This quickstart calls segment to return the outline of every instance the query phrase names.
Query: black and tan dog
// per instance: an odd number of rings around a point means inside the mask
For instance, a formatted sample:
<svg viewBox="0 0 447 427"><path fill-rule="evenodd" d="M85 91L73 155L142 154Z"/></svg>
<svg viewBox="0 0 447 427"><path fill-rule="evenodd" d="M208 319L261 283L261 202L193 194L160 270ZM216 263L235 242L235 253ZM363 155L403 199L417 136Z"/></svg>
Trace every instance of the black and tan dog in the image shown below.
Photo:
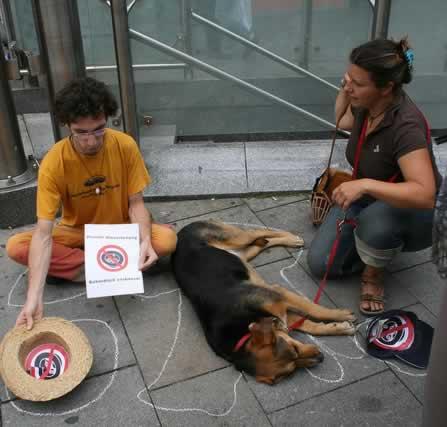
<svg viewBox="0 0 447 427"><path fill-rule="evenodd" d="M299 342L288 335L288 327L304 315L324 322L315 322L306 318L299 329L314 335L351 335L356 331L351 321L355 320L352 311L341 309L329 309L313 303L308 299L278 285L268 285L248 262L263 250L273 246L300 247L304 241L289 232L264 230L245 230L216 221L194 222L179 231L177 248L173 258L174 274L181 289L191 301L204 329L208 343L217 354L235 364L237 368L256 376L257 381L273 384L301 367L312 367L323 360L323 356L317 346ZM237 344L247 332L250 336L240 349L234 350Z"/></svg>

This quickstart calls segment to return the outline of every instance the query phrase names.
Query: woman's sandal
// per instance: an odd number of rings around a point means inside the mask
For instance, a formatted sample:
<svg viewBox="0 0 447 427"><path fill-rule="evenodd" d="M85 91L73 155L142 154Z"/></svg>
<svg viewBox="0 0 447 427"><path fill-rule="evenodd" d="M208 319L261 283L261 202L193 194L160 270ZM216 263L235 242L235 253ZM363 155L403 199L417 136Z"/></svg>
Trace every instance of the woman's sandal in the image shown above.
<svg viewBox="0 0 447 427"><path fill-rule="evenodd" d="M367 265L361 277L361 283L362 291L366 290L360 294L360 302L359 309L361 313L368 316L372 316L383 313L384 309L385 300L383 295L375 295L371 293L366 291L367 288L383 289L383 283L382 276L383 270ZM374 310L362 308L362 304L365 302L372 303L378 303L383 307L380 309Z"/></svg>

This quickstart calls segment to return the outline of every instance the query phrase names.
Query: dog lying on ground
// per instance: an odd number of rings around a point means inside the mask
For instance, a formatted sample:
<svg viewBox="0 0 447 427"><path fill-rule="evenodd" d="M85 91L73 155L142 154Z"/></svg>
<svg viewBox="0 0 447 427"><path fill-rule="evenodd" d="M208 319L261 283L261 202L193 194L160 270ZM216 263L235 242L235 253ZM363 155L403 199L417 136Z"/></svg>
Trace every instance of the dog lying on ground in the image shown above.
<svg viewBox="0 0 447 427"><path fill-rule="evenodd" d="M288 327L304 315L324 322L315 322L306 318L298 329L313 335L352 335L356 330L351 322L356 319L351 311L344 309L329 309L313 303L308 299L276 284L268 285L248 262L263 250L273 246L299 247L303 245L302 239L286 231L273 231L265 229L247 230L215 221L204 221L191 223L179 232L177 248L172 259L175 278L183 292L190 300L202 324L208 343L218 355L235 364L237 368L255 376L257 381L272 384L277 382L301 367L312 367L324 359L317 345L301 343L289 336ZM248 333L247 340L240 348L236 349L237 342Z"/></svg>

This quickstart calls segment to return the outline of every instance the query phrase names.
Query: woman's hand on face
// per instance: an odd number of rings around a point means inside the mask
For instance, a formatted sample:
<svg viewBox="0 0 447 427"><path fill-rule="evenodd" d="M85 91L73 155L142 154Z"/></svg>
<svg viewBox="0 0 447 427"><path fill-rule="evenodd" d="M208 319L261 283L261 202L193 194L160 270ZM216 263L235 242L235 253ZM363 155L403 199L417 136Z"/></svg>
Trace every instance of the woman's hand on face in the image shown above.
<svg viewBox="0 0 447 427"><path fill-rule="evenodd" d="M357 200L361 197L366 193L366 189L365 185L366 181L365 179L360 179L342 183L333 191L332 196L332 201L344 210L347 210L352 203Z"/></svg>
<svg viewBox="0 0 447 427"><path fill-rule="evenodd" d="M342 79L341 88L345 93L349 95L348 91L349 87L352 82L352 80L348 73L346 72L343 77Z"/></svg>

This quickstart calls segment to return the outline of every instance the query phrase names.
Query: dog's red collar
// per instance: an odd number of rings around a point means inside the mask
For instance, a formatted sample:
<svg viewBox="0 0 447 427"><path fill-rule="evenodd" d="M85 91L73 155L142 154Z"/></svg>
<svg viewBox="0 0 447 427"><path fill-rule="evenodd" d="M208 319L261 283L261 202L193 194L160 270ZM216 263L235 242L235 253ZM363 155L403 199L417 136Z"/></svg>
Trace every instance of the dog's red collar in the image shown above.
<svg viewBox="0 0 447 427"><path fill-rule="evenodd" d="M251 333L248 333L243 336L242 337L236 344L233 350L233 352L236 352L240 350L248 340L251 336Z"/></svg>

